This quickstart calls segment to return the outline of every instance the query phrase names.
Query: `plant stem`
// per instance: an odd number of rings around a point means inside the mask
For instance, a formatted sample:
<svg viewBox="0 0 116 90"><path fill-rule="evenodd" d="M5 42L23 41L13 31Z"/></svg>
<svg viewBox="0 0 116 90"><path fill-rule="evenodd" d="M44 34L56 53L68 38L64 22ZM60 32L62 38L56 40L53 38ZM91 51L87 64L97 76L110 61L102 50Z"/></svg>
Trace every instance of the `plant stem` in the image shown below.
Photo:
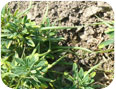
<svg viewBox="0 0 116 90"><path fill-rule="evenodd" d="M24 11L21 13L19 13L18 17L20 17L26 13L31 9L32 5L32 1L30 1L29 7Z"/></svg>
<svg viewBox="0 0 116 90"><path fill-rule="evenodd" d="M77 49L78 51L78 49L86 51L91 53L95 51L92 51L88 49L80 47L74 46L58 46L54 48L68 49Z"/></svg>
<svg viewBox="0 0 116 90"><path fill-rule="evenodd" d="M17 84L15 88L16 89L18 89L19 86L22 78L21 76L20 79L19 79Z"/></svg>
<svg viewBox="0 0 116 90"><path fill-rule="evenodd" d="M114 51L114 49L109 49L105 50L95 51L95 53L105 53Z"/></svg>
<svg viewBox="0 0 116 90"><path fill-rule="evenodd" d="M48 66L48 70L49 69L51 68L64 58L66 55L65 55L61 57L53 63Z"/></svg>
<svg viewBox="0 0 116 90"><path fill-rule="evenodd" d="M47 72L51 72L63 75L65 73L61 72L55 71L50 71L50 70Z"/></svg>
<svg viewBox="0 0 116 90"><path fill-rule="evenodd" d="M99 63L98 64L94 66L90 69L88 71L84 76L85 77L92 71L105 62L109 61L107 60L106 59L103 55L103 59L105 59Z"/></svg>
<svg viewBox="0 0 116 90"><path fill-rule="evenodd" d="M50 52L52 51L48 49L48 51L44 53L40 54L39 55L39 56L43 56L49 53Z"/></svg>
<svg viewBox="0 0 116 90"><path fill-rule="evenodd" d="M39 40L38 51L39 55L41 51L40 50L40 42Z"/></svg>
<svg viewBox="0 0 116 90"><path fill-rule="evenodd" d="M103 63L105 63L103 61L98 64L94 66L90 69L88 71L84 76L84 78L92 71L102 64Z"/></svg>
<svg viewBox="0 0 116 90"><path fill-rule="evenodd" d="M51 50L51 41L49 39L49 50Z"/></svg>
<svg viewBox="0 0 116 90"><path fill-rule="evenodd" d="M25 45L24 47L21 58L24 56L25 52Z"/></svg>
<svg viewBox="0 0 116 90"><path fill-rule="evenodd" d="M40 52L40 44L41 44L39 40L38 47L38 53L40 54L41 50ZM38 57L40 60L40 56Z"/></svg>
<svg viewBox="0 0 116 90"><path fill-rule="evenodd" d="M38 29L42 31L43 30L56 30L65 29L69 29L78 28L79 30L84 27L82 26L69 26L71 27L63 26L54 26L50 27L43 27L40 29Z"/></svg>

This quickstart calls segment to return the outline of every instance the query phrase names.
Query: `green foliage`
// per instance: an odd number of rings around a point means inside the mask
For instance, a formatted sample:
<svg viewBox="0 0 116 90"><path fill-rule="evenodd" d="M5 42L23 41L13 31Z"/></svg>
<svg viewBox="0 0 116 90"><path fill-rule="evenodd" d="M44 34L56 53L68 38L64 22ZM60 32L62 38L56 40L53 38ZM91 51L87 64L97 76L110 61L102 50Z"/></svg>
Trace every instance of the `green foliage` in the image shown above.
<svg viewBox="0 0 116 90"><path fill-rule="evenodd" d="M35 48L32 53L32 54L23 58L19 58L18 54L16 52L14 57L12 61L13 62L4 61L7 59L2 59L2 76L3 82L9 86L9 87L15 88L48 88L49 85L46 83L49 82L49 83L55 81L48 78L47 78L43 76L47 73L48 69L50 69L52 67L65 57L66 56L63 56L51 64L49 64L45 57L46 57L46 56L49 52L42 54L35 53L37 49L38 48ZM14 81L16 85L17 83L16 87L14 87ZM10 78L11 80L11 82L9 80ZM31 87L27 87L29 86L31 85ZM10 87L9 85L9 82L10 83ZM17 81L18 79L18 83ZM9 81L8 83L7 81L8 81Z"/></svg>
<svg viewBox="0 0 116 90"><path fill-rule="evenodd" d="M26 14L24 17L23 15L23 18L18 16L19 14L18 9L12 14L10 9L7 6L3 8L1 16L1 24L2 28L1 32L2 50L2 56L4 56L4 53L11 54L9 53L14 53L16 50L18 54L21 55L22 51L23 51L24 47L30 47L31 50L35 45L34 36L34 30L35 30L37 29L31 26L35 25L35 22L30 21L32 20L27 19L27 18ZM27 52L28 51L29 51L29 48L28 49L26 48L25 48ZM7 51L8 50L10 51Z"/></svg>
<svg viewBox="0 0 116 90"><path fill-rule="evenodd" d="M95 87L97 87L94 83L94 78L96 74L96 72L92 71L100 65L100 64L97 65L93 67L89 70L88 71L84 71L83 68L80 68L80 70L78 70L78 67L76 63L73 63L72 73L72 77L68 72L64 72L64 76L67 80L71 82L71 84L67 87L71 89L73 88L74 89L95 89Z"/></svg>
<svg viewBox="0 0 116 90"><path fill-rule="evenodd" d="M108 30L105 31L105 35L106 34L109 36L109 40L104 41L101 43L100 43L99 47L100 49L105 47L106 46L107 46L114 43L114 28L113 24L114 26L114 22L107 22L102 20L103 24L106 24L104 25L108 26Z"/></svg>
<svg viewBox="0 0 116 90"><path fill-rule="evenodd" d="M33 54L32 54L28 56L27 56L24 58L15 57L12 62L9 62L9 68L10 66L9 71L8 68L4 66L3 68L2 66L3 73L2 71L2 78L5 84L9 85L9 83L10 83L10 86L8 87L17 88L47 88L48 86L46 82L53 82L53 80L49 79L44 77L43 75L47 72L49 64L48 63L45 59L46 58L42 57L39 60L39 54L37 53ZM13 81L9 82L6 81L10 81L5 78L8 77L7 78L12 80ZM14 87L14 82L16 85L16 87ZM8 71L7 70L10 72L5 72L3 71ZM44 86L44 87L42 86L43 84ZM28 87L29 86L31 87Z"/></svg>

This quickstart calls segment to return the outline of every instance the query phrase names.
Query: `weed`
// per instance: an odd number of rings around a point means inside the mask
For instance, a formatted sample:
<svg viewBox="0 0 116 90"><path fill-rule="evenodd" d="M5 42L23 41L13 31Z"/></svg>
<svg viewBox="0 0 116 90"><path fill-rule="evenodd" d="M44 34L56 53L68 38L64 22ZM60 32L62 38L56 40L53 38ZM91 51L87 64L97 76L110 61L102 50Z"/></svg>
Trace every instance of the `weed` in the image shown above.
<svg viewBox="0 0 116 90"><path fill-rule="evenodd" d="M96 17L102 22L96 23L99 25L106 25L108 28L109 29L105 31L105 35L106 34L109 36L109 40L103 41L103 42L99 44L99 47L100 49L105 47L106 46L110 45L110 44L114 43L114 28L113 24L114 26L114 21L112 21L108 22L103 20L97 16Z"/></svg>
<svg viewBox="0 0 116 90"><path fill-rule="evenodd" d="M104 24L108 26L108 30L107 31L105 31L105 34L109 35L109 40L107 40L101 43L100 43L99 48L104 48L105 46L107 46L111 44L114 43L114 27L112 25L114 25L114 22L111 23L106 23L104 22ZM111 24L111 25L110 25Z"/></svg>

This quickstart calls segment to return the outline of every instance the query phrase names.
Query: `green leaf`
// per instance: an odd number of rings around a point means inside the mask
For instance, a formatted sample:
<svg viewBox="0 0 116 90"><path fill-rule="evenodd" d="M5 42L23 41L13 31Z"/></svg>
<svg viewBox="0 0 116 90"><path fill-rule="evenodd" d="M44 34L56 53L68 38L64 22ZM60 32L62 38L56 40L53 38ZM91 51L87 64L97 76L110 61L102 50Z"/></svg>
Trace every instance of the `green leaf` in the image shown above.
<svg viewBox="0 0 116 90"><path fill-rule="evenodd" d="M81 79L84 77L84 73L83 68L80 68L79 74L78 74Z"/></svg>
<svg viewBox="0 0 116 90"><path fill-rule="evenodd" d="M91 84L92 83L96 80L92 79L91 79L89 83Z"/></svg>
<svg viewBox="0 0 116 90"><path fill-rule="evenodd" d="M21 22L25 24L27 21L27 15L23 17L25 18L21 19L24 21Z"/></svg>
<svg viewBox="0 0 116 90"><path fill-rule="evenodd" d="M90 77L93 78L96 74L96 72L92 72L91 74L90 72Z"/></svg>
<svg viewBox="0 0 116 90"><path fill-rule="evenodd" d="M92 87L87 87L84 89L95 89Z"/></svg>
<svg viewBox="0 0 116 90"><path fill-rule="evenodd" d="M73 63L73 69L72 67L73 76L77 81L78 75L78 67L76 63Z"/></svg>
<svg viewBox="0 0 116 90"><path fill-rule="evenodd" d="M55 59L54 55L50 54L49 53L46 57L46 58L54 60L52 59Z"/></svg>
<svg viewBox="0 0 116 90"><path fill-rule="evenodd" d="M32 70L31 73L34 74L38 72L36 70Z"/></svg>
<svg viewBox="0 0 116 90"><path fill-rule="evenodd" d="M8 50L11 45L12 41L12 40L8 41L8 42L6 46L6 47Z"/></svg>
<svg viewBox="0 0 116 90"><path fill-rule="evenodd" d="M3 33L4 32L5 33L9 33L11 31L7 29L4 29L0 31Z"/></svg>
<svg viewBox="0 0 116 90"><path fill-rule="evenodd" d="M13 73L19 76L19 75L23 75L22 76L27 74L28 73L28 69L27 66L17 66L13 68L12 71Z"/></svg>
<svg viewBox="0 0 116 90"><path fill-rule="evenodd" d="M28 34L30 33L26 30L28 29L25 29L21 32L24 34Z"/></svg>
<svg viewBox="0 0 116 90"><path fill-rule="evenodd" d="M9 35L11 36L8 36L8 38L13 39L17 39L17 37L23 38L18 35L17 34L16 32L12 34Z"/></svg>
<svg viewBox="0 0 116 90"><path fill-rule="evenodd" d="M3 53L7 53L11 51L12 50L4 49L2 47L1 52Z"/></svg>
<svg viewBox="0 0 116 90"><path fill-rule="evenodd" d="M36 66L37 68L42 67L48 65L48 62L45 60L43 60L39 62Z"/></svg>
<svg viewBox="0 0 116 90"><path fill-rule="evenodd" d="M42 74L44 74L48 71L48 67L46 66L42 69L41 70Z"/></svg>
<svg viewBox="0 0 116 90"><path fill-rule="evenodd" d="M30 76L30 77L37 82L38 82L42 83L38 80L38 78L33 75Z"/></svg>
<svg viewBox="0 0 116 90"><path fill-rule="evenodd" d="M70 76L68 72L64 72L64 77L68 80L72 82L74 81L74 79L71 75Z"/></svg>
<svg viewBox="0 0 116 90"><path fill-rule="evenodd" d="M111 32L106 33L109 35L110 39L114 39L114 32L113 31Z"/></svg>
<svg viewBox="0 0 116 90"><path fill-rule="evenodd" d="M47 22L46 26L49 27L50 25L50 21L48 17L46 21Z"/></svg>
<svg viewBox="0 0 116 90"><path fill-rule="evenodd" d="M100 49L103 48L108 45L114 43L114 40L110 39L110 40L105 41L100 44L99 47Z"/></svg>
<svg viewBox="0 0 116 90"><path fill-rule="evenodd" d="M1 15L5 15L6 7L3 7L1 13Z"/></svg>
<svg viewBox="0 0 116 90"><path fill-rule="evenodd" d="M37 53L33 55L30 55L30 56L26 58L27 63L28 61L28 67L29 65L31 69L35 63L36 62L37 62L39 58Z"/></svg>
<svg viewBox="0 0 116 90"><path fill-rule="evenodd" d="M16 62L20 64L21 65L25 65L25 61L24 63L23 59L19 58L15 58Z"/></svg>
<svg viewBox="0 0 116 90"><path fill-rule="evenodd" d="M35 44L34 43L30 38L27 43L29 46L34 47L35 47Z"/></svg>
<svg viewBox="0 0 116 90"><path fill-rule="evenodd" d="M46 11L43 17L42 23L43 25L46 21L48 13L48 8L49 10L48 3L47 6Z"/></svg>
<svg viewBox="0 0 116 90"><path fill-rule="evenodd" d="M15 52L14 58L15 56L15 58L19 58L19 56L16 50Z"/></svg>
<svg viewBox="0 0 116 90"><path fill-rule="evenodd" d="M18 76L16 74L9 72L5 73L2 74L2 79L6 77L7 76L14 77Z"/></svg>
<svg viewBox="0 0 116 90"><path fill-rule="evenodd" d="M33 84L36 89L40 89L41 86L40 85L38 82L36 82Z"/></svg>
<svg viewBox="0 0 116 90"><path fill-rule="evenodd" d="M107 34L110 32L114 32L114 28L112 28L114 27L110 28L106 31L104 32Z"/></svg>
<svg viewBox="0 0 116 90"><path fill-rule="evenodd" d="M46 83L40 83L41 87L41 89L45 89L49 87L48 86Z"/></svg>
<svg viewBox="0 0 116 90"><path fill-rule="evenodd" d="M19 12L19 8L17 8L14 13L14 17L18 17L17 16Z"/></svg>
<svg viewBox="0 0 116 90"><path fill-rule="evenodd" d="M65 38L61 37L57 37L59 38L50 38L47 40L58 42L56 41L65 40Z"/></svg>
<svg viewBox="0 0 116 90"><path fill-rule="evenodd" d="M91 72L103 63L105 62L101 62L96 65L92 67L85 73L84 72L84 77L88 76Z"/></svg>
<svg viewBox="0 0 116 90"><path fill-rule="evenodd" d="M90 78L88 74L82 79L82 83L88 83Z"/></svg>
<svg viewBox="0 0 116 90"><path fill-rule="evenodd" d="M38 75L39 80L50 82L54 82L54 80L47 78L44 77L40 75Z"/></svg>
<svg viewBox="0 0 116 90"><path fill-rule="evenodd" d="M30 1L29 7L25 10L22 12L17 14L18 17L20 17L27 13L28 13L32 6L32 1Z"/></svg>
<svg viewBox="0 0 116 90"><path fill-rule="evenodd" d="M10 35L12 34L2 33L1 36L1 38L8 37L12 36Z"/></svg>
<svg viewBox="0 0 116 90"><path fill-rule="evenodd" d="M55 34L55 32L51 32L50 31L49 36L54 36Z"/></svg>

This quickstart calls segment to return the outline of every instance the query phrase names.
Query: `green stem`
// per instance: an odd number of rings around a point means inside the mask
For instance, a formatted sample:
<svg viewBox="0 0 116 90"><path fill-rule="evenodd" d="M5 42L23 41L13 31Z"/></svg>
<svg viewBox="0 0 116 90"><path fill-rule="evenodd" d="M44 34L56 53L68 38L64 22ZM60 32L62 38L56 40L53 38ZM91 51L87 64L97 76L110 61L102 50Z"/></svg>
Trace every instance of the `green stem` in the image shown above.
<svg viewBox="0 0 116 90"><path fill-rule="evenodd" d="M90 69L88 71L84 76L85 77L91 72L97 68L99 66L105 62L109 61L107 60L106 59L103 55L103 61L102 61L98 64L94 66Z"/></svg>
<svg viewBox="0 0 116 90"><path fill-rule="evenodd" d="M53 71L49 70L48 72L51 72L63 75L65 73L56 71L51 70Z"/></svg>
<svg viewBox="0 0 116 90"><path fill-rule="evenodd" d="M39 55L41 51L40 50L40 42L39 40L38 51Z"/></svg>
<svg viewBox="0 0 116 90"><path fill-rule="evenodd" d="M102 64L103 63L105 62L100 62L100 63L94 66L90 69L88 71L84 76L84 78L92 71Z"/></svg>
<svg viewBox="0 0 116 90"><path fill-rule="evenodd" d="M51 27L43 27L38 30L42 30L40 31L45 30L56 30L65 29L69 29L78 28L79 30L84 27L82 26L69 26L71 27L63 26L53 26Z"/></svg>
<svg viewBox="0 0 116 90"><path fill-rule="evenodd" d="M21 58L24 56L25 52L25 45L24 47Z"/></svg>
<svg viewBox="0 0 116 90"><path fill-rule="evenodd" d="M70 62L64 62L66 61L63 62L59 63L61 62L57 63L60 65L64 65L64 66L68 65L72 66L74 64Z"/></svg>
<svg viewBox="0 0 116 90"><path fill-rule="evenodd" d="M17 84L15 88L16 89L18 89L19 86L22 78L21 76L20 79L19 79Z"/></svg>
<svg viewBox="0 0 116 90"><path fill-rule="evenodd" d="M49 50L51 50L51 41L49 39Z"/></svg>
<svg viewBox="0 0 116 90"><path fill-rule="evenodd" d="M78 49L86 51L91 53L94 52L90 50L85 48L74 46L58 46L54 48L66 49L77 49L78 51Z"/></svg>
<svg viewBox="0 0 116 90"><path fill-rule="evenodd" d="M48 51L44 53L40 54L39 55L39 56L43 56L49 53L50 52L52 51L48 49Z"/></svg>
<svg viewBox="0 0 116 90"><path fill-rule="evenodd" d="M115 70L103 70L98 68L95 70L101 71L99 72L111 73Z"/></svg>
<svg viewBox="0 0 116 90"><path fill-rule="evenodd" d="M114 51L114 49L109 49L105 50L95 51L95 53L105 53Z"/></svg>
<svg viewBox="0 0 116 90"><path fill-rule="evenodd" d="M53 63L48 66L48 69L52 68L54 66L66 56L67 55L65 55L61 57Z"/></svg>
<svg viewBox="0 0 116 90"><path fill-rule="evenodd" d="M49 40L49 50L51 50L51 43L50 39ZM48 34L48 38L51 38L50 37L50 34ZM50 33L50 31L48 32L49 33Z"/></svg>
<svg viewBox="0 0 116 90"><path fill-rule="evenodd" d="M32 5L32 1L30 1L29 7L24 11L23 12L18 14L18 17L20 17L26 13L31 9Z"/></svg>

